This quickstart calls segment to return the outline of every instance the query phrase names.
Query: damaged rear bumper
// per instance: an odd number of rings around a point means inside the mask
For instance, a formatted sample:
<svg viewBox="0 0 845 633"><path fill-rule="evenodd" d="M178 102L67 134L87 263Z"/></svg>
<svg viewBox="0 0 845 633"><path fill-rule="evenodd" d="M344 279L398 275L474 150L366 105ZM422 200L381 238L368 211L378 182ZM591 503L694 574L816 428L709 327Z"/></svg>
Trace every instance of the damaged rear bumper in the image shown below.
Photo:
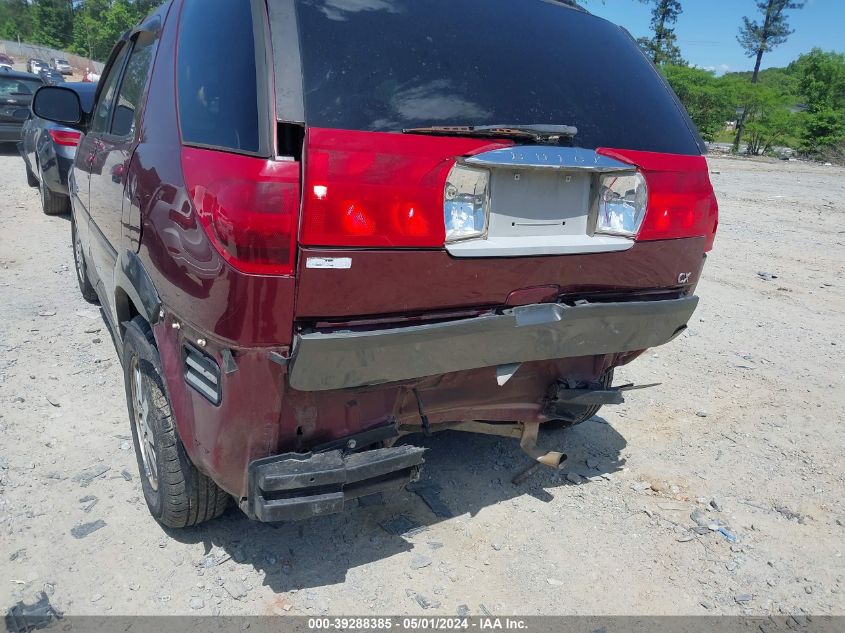
<svg viewBox="0 0 845 633"><path fill-rule="evenodd" d="M395 447L366 450L358 453L344 454L341 450L302 454L292 453L255 460L249 464L249 489L246 512L251 517L265 522L296 520L344 511L345 502L364 496L399 488L417 479L423 462L423 448L404 445Z"/></svg>
<svg viewBox="0 0 845 633"><path fill-rule="evenodd" d="M538 304L514 307L501 314L487 315L462 320L372 331L350 331L300 334L296 336L289 380L294 389L305 391L333 390L398 381L478 368L525 362L636 351L665 344L682 332L698 303L698 297L690 296L677 299L588 304L571 306L556 303Z"/></svg>

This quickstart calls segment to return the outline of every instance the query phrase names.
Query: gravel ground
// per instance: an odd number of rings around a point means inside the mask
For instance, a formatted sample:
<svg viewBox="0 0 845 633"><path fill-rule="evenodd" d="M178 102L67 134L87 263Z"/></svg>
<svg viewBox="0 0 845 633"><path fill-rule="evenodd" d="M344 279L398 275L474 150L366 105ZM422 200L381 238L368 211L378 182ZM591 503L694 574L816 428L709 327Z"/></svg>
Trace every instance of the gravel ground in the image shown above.
<svg viewBox="0 0 845 633"><path fill-rule="evenodd" d="M430 448L422 482L439 489L440 517L415 492L405 491L341 515L285 525L254 524L236 510L199 529L167 532L150 518L143 502L130 438L120 368L99 312L80 298L74 277L68 219L40 214L37 191L26 186L22 162L9 147L0 150L0 432L0 610L45 592L54 606L67 614L414 614L418 613L577 614L845 614L845 515L843 454L845 287L845 169L797 163L712 159L713 180L721 202L721 230L698 291L703 300L686 333L668 346L650 352L619 373L617 381L662 382L571 431L547 432L543 441L570 454L564 472L542 471L518 488L509 479L528 462L514 441L450 432L420 441Z"/></svg>

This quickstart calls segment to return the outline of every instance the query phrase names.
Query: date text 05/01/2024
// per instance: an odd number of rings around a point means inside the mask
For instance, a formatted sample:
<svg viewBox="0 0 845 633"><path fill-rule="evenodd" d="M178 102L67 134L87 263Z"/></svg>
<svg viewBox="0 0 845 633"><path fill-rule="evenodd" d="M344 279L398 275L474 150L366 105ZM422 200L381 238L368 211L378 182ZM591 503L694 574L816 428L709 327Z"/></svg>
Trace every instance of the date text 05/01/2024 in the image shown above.
<svg viewBox="0 0 845 633"><path fill-rule="evenodd" d="M399 618L383 617L354 617L308 618L308 630L374 631L383 630L415 631L424 630L438 631L447 630L527 630L527 623L522 618L502 617L469 617L403 617Z"/></svg>

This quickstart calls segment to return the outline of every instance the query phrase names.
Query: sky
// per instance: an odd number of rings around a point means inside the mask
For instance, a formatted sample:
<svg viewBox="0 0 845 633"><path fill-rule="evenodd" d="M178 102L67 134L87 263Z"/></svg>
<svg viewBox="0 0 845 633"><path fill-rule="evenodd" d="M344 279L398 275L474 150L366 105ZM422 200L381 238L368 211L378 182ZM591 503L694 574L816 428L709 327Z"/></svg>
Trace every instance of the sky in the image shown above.
<svg viewBox="0 0 845 633"><path fill-rule="evenodd" d="M682 55L690 64L720 73L736 71L753 70L754 59L746 57L736 39L743 15L755 19L761 15L754 0L681 0L683 11L676 25L676 32ZM788 11L790 27L795 31L784 44L764 55L761 68L786 66L800 55L815 47L845 53L845 0L808 0L803 9ZM650 7L637 0L580 0L583 6L593 13L623 26L636 38L649 35Z"/></svg>

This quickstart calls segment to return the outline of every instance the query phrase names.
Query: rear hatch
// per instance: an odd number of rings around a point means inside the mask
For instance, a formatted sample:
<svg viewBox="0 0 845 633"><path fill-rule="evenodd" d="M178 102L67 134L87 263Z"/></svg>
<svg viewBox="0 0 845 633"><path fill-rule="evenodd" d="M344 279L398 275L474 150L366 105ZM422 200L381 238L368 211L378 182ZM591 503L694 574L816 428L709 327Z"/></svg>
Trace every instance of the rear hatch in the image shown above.
<svg viewBox="0 0 845 633"><path fill-rule="evenodd" d="M364 4L317 0L296 3L302 68L306 128L296 312L297 319L334 322L377 318L394 319L557 299L561 295L653 292L660 289L683 291L683 282L693 284L715 229L716 208L698 135L679 102L627 32L607 21L558 3L539 0L434 0L423 3L399 0ZM276 41L278 51L290 50Z"/></svg>

